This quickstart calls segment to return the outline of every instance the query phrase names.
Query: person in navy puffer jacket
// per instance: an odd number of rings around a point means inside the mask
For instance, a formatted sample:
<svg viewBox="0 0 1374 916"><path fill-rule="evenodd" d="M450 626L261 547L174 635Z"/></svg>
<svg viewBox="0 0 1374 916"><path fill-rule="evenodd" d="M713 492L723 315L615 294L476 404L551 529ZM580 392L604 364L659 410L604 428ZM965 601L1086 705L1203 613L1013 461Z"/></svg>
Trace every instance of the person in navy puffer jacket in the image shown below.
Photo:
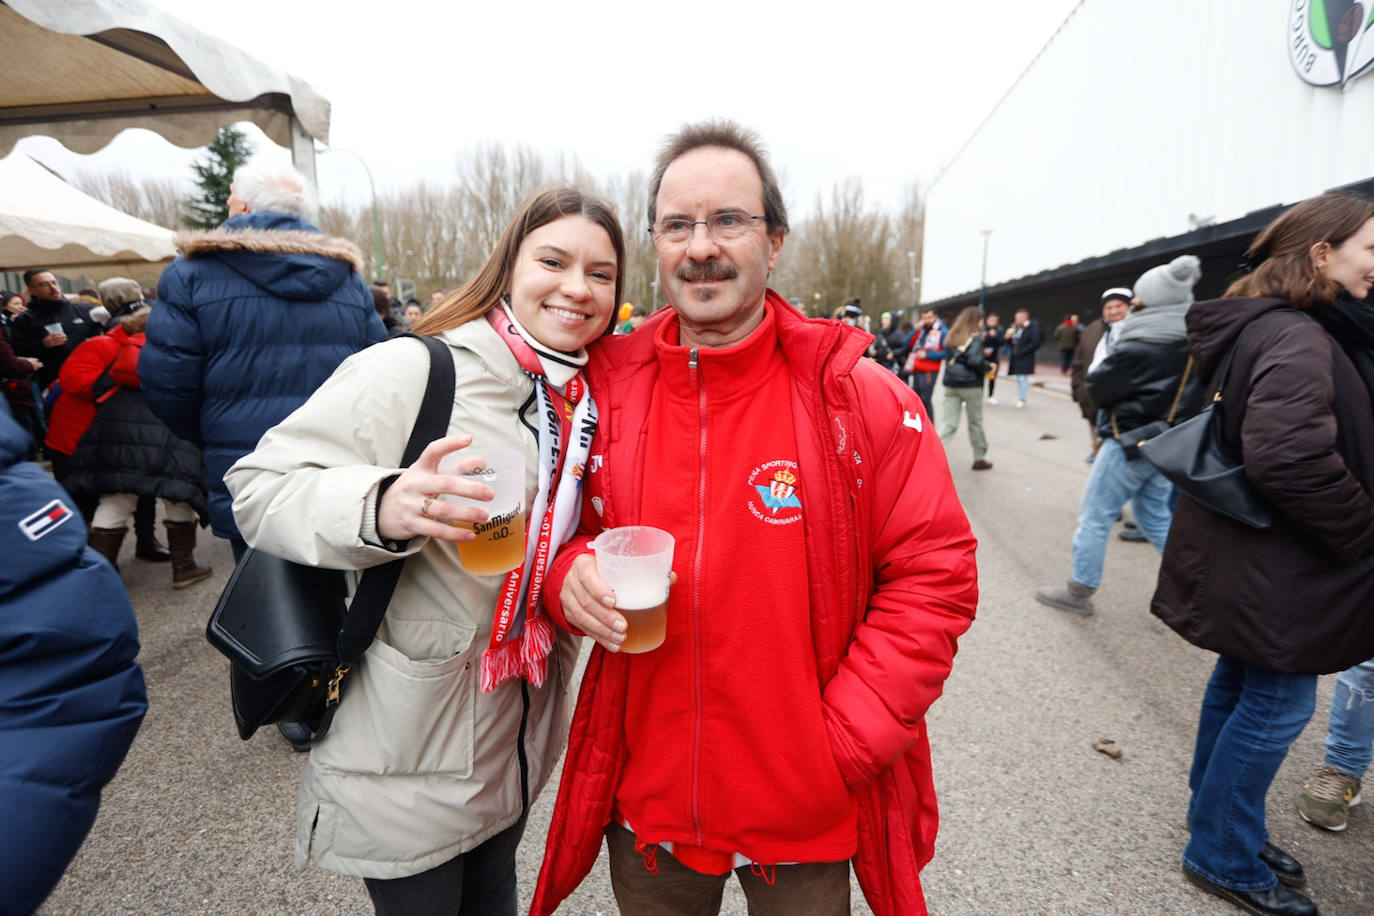
<svg viewBox="0 0 1374 916"><path fill-rule="evenodd" d="M135 659L139 649L136 620L122 583L112 567L86 546L86 530L68 495L44 470L27 460L29 438L0 399L0 550L6 561L0 565L0 804L5 828L0 831L0 915L33 913L55 886L95 821L102 788L114 777L148 708L143 673Z"/></svg>
<svg viewBox="0 0 1374 916"><path fill-rule="evenodd" d="M182 255L162 274L158 289L159 308L152 313L138 367L148 405L177 435L202 447L209 487L210 522L215 534L230 540L237 560L246 548L235 524L223 475L236 460L254 449L261 435L300 406L346 357L388 336L360 273L363 263L361 252L351 241L327 236L305 218L313 210L303 177L292 168L265 164L258 160L237 169L231 187L228 220L215 230L182 234L175 240Z"/></svg>

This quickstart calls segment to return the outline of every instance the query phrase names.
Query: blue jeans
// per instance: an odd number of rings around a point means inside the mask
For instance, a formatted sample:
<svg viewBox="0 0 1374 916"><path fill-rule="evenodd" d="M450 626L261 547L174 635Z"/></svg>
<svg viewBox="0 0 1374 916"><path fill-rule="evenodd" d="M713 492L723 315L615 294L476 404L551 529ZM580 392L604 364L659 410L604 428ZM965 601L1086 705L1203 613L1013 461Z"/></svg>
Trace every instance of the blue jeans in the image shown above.
<svg viewBox="0 0 1374 916"><path fill-rule="evenodd" d="M1203 698L1194 757L1189 783L1192 794L1188 811L1192 837L1183 854L1183 866L1220 886L1240 891L1264 891L1276 885L1276 876L1258 856L1268 837L1265 821L1265 799L1269 788L1290 747L1315 711L1316 675L1286 675L1261 670L1222 655L1217 662Z"/></svg>
<svg viewBox="0 0 1374 916"><path fill-rule="evenodd" d="M1128 461L1117 439L1105 439L1093 463L1089 479L1081 498L1077 528L1073 538L1072 580L1094 589L1100 585L1107 543L1111 528L1126 502L1131 501L1139 529L1162 554L1172 519L1170 501L1173 487L1144 457Z"/></svg>
<svg viewBox="0 0 1374 916"><path fill-rule="evenodd" d="M1374 740L1374 658L1341 672L1337 679L1328 720L1328 732L1325 742L1325 763L1343 773L1360 780L1369 768Z"/></svg>
<svg viewBox="0 0 1374 916"><path fill-rule="evenodd" d="M1029 385L1029 375L1015 375L1018 387L1018 400L1025 401L1027 397Z"/></svg>

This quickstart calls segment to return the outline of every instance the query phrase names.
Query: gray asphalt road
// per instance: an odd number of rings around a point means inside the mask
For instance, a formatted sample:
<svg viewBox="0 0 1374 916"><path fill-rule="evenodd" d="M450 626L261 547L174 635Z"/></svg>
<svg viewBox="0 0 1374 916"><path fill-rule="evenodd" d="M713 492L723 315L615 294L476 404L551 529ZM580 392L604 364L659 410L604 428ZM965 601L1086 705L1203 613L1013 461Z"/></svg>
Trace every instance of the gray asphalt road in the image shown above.
<svg viewBox="0 0 1374 916"><path fill-rule="evenodd" d="M1186 780L1198 703L1214 657L1188 646L1147 613L1158 561L1152 547L1112 540L1097 616L1085 619L1042 606L1030 597L1031 588L1065 578L1077 501L1087 475L1085 426L1064 396L1036 390L1026 408L987 407L993 471L975 473L962 429L949 446L956 481L978 536L982 597L978 620L964 640L944 697L933 707L929 721L942 818L937 854L923 876L931 911L937 914L1221 914L1239 912L1187 885L1177 867L1185 836ZM227 547L212 539L200 555L215 565L215 579L187 591L172 592L168 568L135 561L127 544L122 573L139 615L150 713L86 843L41 914L370 914L361 881L291 868L296 780L302 761L273 732L240 742L229 712L225 664L203 639L203 625L232 564ZM1374 914L1374 806L1357 807L1345 834L1328 834L1305 825L1291 803L1307 771L1319 761L1332 678L1322 678L1317 714L1281 770L1270 797L1269 826L1274 840L1304 861L1322 913L1349 916ZM552 799L551 788L538 800L520 857L522 897L529 900ZM617 912L600 866L559 912L587 916ZM1095 738L1115 739L1125 754L1115 761L1091 749ZM731 889L723 913L745 914L741 896ZM854 913L868 914L856 885Z"/></svg>

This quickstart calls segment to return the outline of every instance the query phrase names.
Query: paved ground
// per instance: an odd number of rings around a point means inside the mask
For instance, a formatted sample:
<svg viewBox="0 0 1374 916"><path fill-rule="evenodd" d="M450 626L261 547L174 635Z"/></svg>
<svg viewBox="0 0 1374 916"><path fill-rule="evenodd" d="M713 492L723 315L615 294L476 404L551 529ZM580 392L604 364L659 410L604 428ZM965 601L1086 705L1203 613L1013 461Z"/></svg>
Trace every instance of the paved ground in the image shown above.
<svg viewBox="0 0 1374 916"><path fill-rule="evenodd" d="M1146 610L1159 560L1150 546L1112 541L1097 617L1085 619L1038 605L1029 590L1066 577L1076 503L1088 470L1086 429L1066 396L1040 387L1021 411L1004 405L986 408L993 471L974 473L963 429L949 446L955 478L978 536L982 597L978 621L964 640L944 697L932 708L930 727L942 814L938 853L922 877L935 914L1222 914L1239 912L1193 889L1179 874L1188 765L1199 698L1214 658L1185 644ZM290 867L296 783L302 760L272 733L239 741L229 712L225 664L203 639L203 625L231 566L228 548L213 540L201 555L215 564L216 578L187 592L171 592L167 569L134 560L127 544L122 573L139 614L151 707L121 774L107 790L100 819L42 914L369 914L360 881ZM1322 678L1317 717L1298 742L1270 795L1269 826L1274 840L1305 862L1322 913L1351 916L1374 914L1374 804L1357 809L1345 834L1330 834L1308 827L1294 813L1291 802L1306 773L1318 760L1332 678ZM553 797L550 790L539 799L521 853L521 891L528 900ZM559 912L584 916L617 912L601 868ZM1119 761L1095 752L1090 744L1106 736L1125 750ZM731 892L724 913L745 914L741 897ZM868 914L856 886L854 913ZM1004 381L998 394L1015 394Z"/></svg>

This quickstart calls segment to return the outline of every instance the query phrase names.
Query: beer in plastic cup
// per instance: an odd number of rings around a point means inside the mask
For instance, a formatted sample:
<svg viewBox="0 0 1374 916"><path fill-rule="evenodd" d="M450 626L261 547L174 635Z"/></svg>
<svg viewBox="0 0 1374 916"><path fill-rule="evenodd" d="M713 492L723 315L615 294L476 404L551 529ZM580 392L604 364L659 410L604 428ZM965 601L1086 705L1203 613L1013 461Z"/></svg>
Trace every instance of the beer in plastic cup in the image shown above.
<svg viewBox="0 0 1374 916"><path fill-rule="evenodd" d="M674 539L667 531L647 526L625 526L604 531L593 542L599 576L614 590L617 610L627 619L627 630L619 651L633 654L651 651L663 644L666 634L666 607L674 549Z"/></svg>
<svg viewBox="0 0 1374 916"><path fill-rule="evenodd" d="M475 532L476 539L456 544L460 562L468 572L478 575L502 574L524 564L526 549L525 467L523 454L517 450L498 447L470 448L453 452L440 459L437 470L440 474L466 477L490 486L495 494L491 501L472 499L452 494L439 494L439 498L457 504L474 506L487 511L489 518L482 523L450 522L456 527L466 528Z"/></svg>

